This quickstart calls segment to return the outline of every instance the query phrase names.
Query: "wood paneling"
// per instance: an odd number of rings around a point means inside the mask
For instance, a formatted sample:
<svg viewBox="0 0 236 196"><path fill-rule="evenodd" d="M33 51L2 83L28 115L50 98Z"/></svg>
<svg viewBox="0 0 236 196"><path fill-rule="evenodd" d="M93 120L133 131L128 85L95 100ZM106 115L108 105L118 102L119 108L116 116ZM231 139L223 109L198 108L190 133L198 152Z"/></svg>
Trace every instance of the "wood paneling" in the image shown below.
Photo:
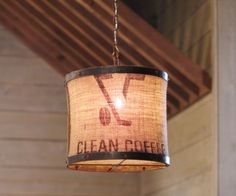
<svg viewBox="0 0 236 196"><path fill-rule="evenodd" d="M66 155L66 142L59 142L43 141L29 140L31 141L16 139L10 139L6 140L0 140L0 149L6 149L1 152L0 161L0 167L26 167L53 168L59 168L63 169L65 166L65 159L62 155ZM5 147L8 146L8 148Z"/></svg>
<svg viewBox="0 0 236 196"><path fill-rule="evenodd" d="M55 1L57 0L48 1L26 0L22 1L4 0L0 2L1 11L0 16L0 21L17 36L62 74L84 67L107 65L112 64L112 60L111 56L112 50L112 18L113 14L112 9L112 1L107 0L103 1L97 0L91 1L83 0ZM169 43L154 29L127 7L124 3L120 2L120 22L119 43L122 64L131 65L141 65L158 68L166 71L170 74L170 79L168 91L168 105L169 117L179 112L209 92L211 83L210 78L197 64L191 61Z"/></svg>
<svg viewBox="0 0 236 196"><path fill-rule="evenodd" d="M64 79L35 54L25 47L18 41L4 28L0 27L0 36L6 40L0 40L0 84L1 88L0 95L0 147L1 151L0 156L0 195L35 196L80 196L127 195L138 195L138 178L137 174L106 174L96 173L76 172L66 169L66 139L67 135L66 118L66 105L64 87Z"/></svg>
<svg viewBox="0 0 236 196"><path fill-rule="evenodd" d="M212 136L212 125L210 121L212 120L212 95L206 96L203 100L198 103L194 105L188 110L187 110L182 114L179 115L179 118L173 118L173 120L169 121L168 125L169 131L169 145L171 154L174 154L183 150L184 150L190 146L195 144L207 138ZM180 120L180 119L184 119L185 120Z"/></svg>
<svg viewBox="0 0 236 196"><path fill-rule="evenodd" d="M169 131L168 134L171 159L172 163L170 167L165 170L157 172L141 174L141 180L142 188L141 195L146 196L177 196L181 195L192 196L200 196L198 195L209 196L214 195L214 162L215 158L214 139L213 118L214 114L213 104L214 96L211 94L169 121L168 126ZM191 0L184 2L176 0L169 4L159 16L160 30L170 41L196 63L200 64L202 68L206 69L211 76L213 68L212 55L212 5L210 0Z"/></svg>
<svg viewBox="0 0 236 196"><path fill-rule="evenodd" d="M28 57L37 56L32 51L28 49L28 47L22 44L19 44L20 40L18 39L14 36L6 31L7 30L2 27L4 26L0 26L0 41L1 39L0 46L0 52L2 56L14 55L16 57Z"/></svg>
<svg viewBox="0 0 236 196"><path fill-rule="evenodd" d="M163 170L156 172L148 172L144 175L146 179L142 181L145 186L143 186L143 194L145 195L151 192L156 192L156 195L158 195L158 192L163 189L168 189L173 186L188 178L190 178L200 173L203 173L211 170L212 159L211 142L212 138L208 136L208 138L203 140L199 142L194 145L189 146L185 149L177 153L171 155L171 162L172 166L171 166L165 170Z"/></svg>
<svg viewBox="0 0 236 196"><path fill-rule="evenodd" d="M165 35L170 33L174 31L175 29L183 24L193 15L198 11L199 7L203 5L204 2L206 2L206 0L197 0L199 1L193 0L189 0L184 3L181 2L181 0L174 0L174 1L167 3L169 4L161 5L163 6L165 11L159 14L161 15L159 15L160 23L159 21L160 26L159 28L161 33L165 34ZM161 1L165 1L167 0L163 0Z"/></svg>
<svg viewBox="0 0 236 196"><path fill-rule="evenodd" d="M64 89L62 84L61 87L57 86L45 86L37 85L33 86L29 85L8 84L4 83L0 83L1 92L0 93L0 99L2 100L0 103L0 108L3 110L21 110L25 111L54 112L61 112L65 113L66 109L66 107L65 94Z"/></svg>
<svg viewBox="0 0 236 196"><path fill-rule="evenodd" d="M82 172L80 173L71 171L63 170L48 169L26 168L1 168L0 170L1 174L0 179L0 195L15 195L19 196L23 195L32 196L74 196L102 196L106 195L117 196L121 194L121 191L125 195L134 195L133 188L133 180L136 175L114 175L110 174L101 176L101 174L94 173L94 174ZM96 184L92 183L96 181Z"/></svg>
<svg viewBox="0 0 236 196"><path fill-rule="evenodd" d="M181 51L185 51L189 48L195 43L199 41L202 37L204 35L212 29L212 22L211 15L212 17L211 6L211 1L210 0L206 1L205 2L205 3L201 5L197 11L187 20L183 23L177 26L177 28L167 35L169 39L173 42L175 46L181 49Z"/></svg>
<svg viewBox="0 0 236 196"><path fill-rule="evenodd" d="M213 181L212 180L212 174L209 170L208 172L201 173L197 175L190 178L186 178L186 179L173 186L168 189L164 189L157 193L156 195L156 192L151 192L150 194L144 195L147 196L157 196L155 195L162 196L180 196L178 195L185 196L207 196L212 195L213 192L211 186L209 186L209 182ZM192 187L190 188L185 188L187 187Z"/></svg>
<svg viewBox="0 0 236 196"><path fill-rule="evenodd" d="M202 38L189 48L186 52L186 53L191 59L199 64L205 70L206 70L211 76L213 71L212 68L213 63L212 58L212 31L208 31L205 35L202 36Z"/></svg>
<svg viewBox="0 0 236 196"><path fill-rule="evenodd" d="M178 116L170 120L168 125L169 131L169 143L171 158L171 166L167 169L155 172L146 172L141 175L142 191L142 195L159 195L162 191L167 192L175 187L177 187L187 179L191 179L198 175L203 175L207 172L211 172L212 170L213 151L212 144L213 139L212 134L211 117L212 101L212 97L213 96L209 95L200 102L195 105ZM211 187L211 181L207 185ZM176 192L176 195L180 194L180 192ZM190 185L189 189L193 188ZM188 188L185 189L188 191Z"/></svg>
<svg viewBox="0 0 236 196"><path fill-rule="evenodd" d="M15 55L15 46L14 48L8 45L0 47L0 49L6 47L9 51L13 51L13 56L11 55L6 55L6 57L3 53L5 52L0 52L0 71L1 69L0 78L0 83L4 84L21 85L26 84L24 85L29 85L29 84L33 85L42 86L60 87L64 84L61 83L62 79L63 78L50 67L49 66L45 66L45 62L41 59L36 57L27 57L19 56ZM9 32L4 31L5 34L9 34ZM20 60L21 64L17 64ZM9 76L11 76L11 80L9 80ZM18 71L17 72L14 70L18 69ZM21 44L17 43L19 44L17 45L23 45Z"/></svg>
<svg viewBox="0 0 236 196"><path fill-rule="evenodd" d="M200 0L198 1L194 0L190 0L185 3L181 3L180 1L173 1L173 3L166 7L164 12L159 15L159 21L160 25L159 29L161 33L194 62L201 66L201 68L207 71L210 76L212 73L212 69L213 64L212 59L212 47L211 49L212 41L212 27L213 29L212 21L213 17L211 1L209 0Z"/></svg>
<svg viewBox="0 0 236 196"><path fill-rule="evenodd" d="M1 127L0 136L0 140L16 139L35 140L43 140L48 141L46 140L59 141L66 141L66 128L67 130L66 121L66 114L56 113L31 112L18 110L19 111L9 111L5 110L5 111L0 110L0 121Z"/></svg>

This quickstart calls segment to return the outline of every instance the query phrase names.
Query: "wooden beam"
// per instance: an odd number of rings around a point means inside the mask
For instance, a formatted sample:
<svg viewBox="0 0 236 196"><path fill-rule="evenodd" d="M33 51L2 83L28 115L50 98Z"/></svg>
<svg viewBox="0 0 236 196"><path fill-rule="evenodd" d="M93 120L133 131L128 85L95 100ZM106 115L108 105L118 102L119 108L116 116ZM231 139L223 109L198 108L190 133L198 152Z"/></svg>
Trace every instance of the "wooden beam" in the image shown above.
<svg viewBox="0 0 236 196"><path fill-rule="evenodd" d="M76 69L84 67L101 66L112 64L113 28L113 20L112 1L108 0L49 0L51 1L43 0L24 0L20 1L8 0L2 0L0 3L1 8L0 21L27 45L61 73L65 74ZM120 14L119 47L121 54L120 60L123 65L128 65L147 66L167 71L170 77L168 92L168 99L167 108L169 118L196 101L210 90L210 78L199 66L193 63L163 38L156 30L151 27L124 4L121 1L119 5Z"/></svg>
<svg viewBox="0 0 236 196"><path fill-rule="evenodd" d="M78 54L69 47L68 46L65 42L59 38L58 38L57 34L52 31L51 28L48 28L43 21L38 20L33 9L28 10L26 4L20 4L24 2L22 1L13 1L9 0L8 4L14 9L16 13L19 13L19 15L29 26L31 28L35 29L43 35L43 37L53 44L55 44L57 48L60 48L61 53L65 56L70 60L71 64L69 67L71 67L71 70L74 70L78 68L78 67L82 68L87 66L87 62L83 60L85 59L80 58Z"/></svg>
<svg viewBox="0 0 236 196"><path fill-rule="evenodd" d="M85 9L80 5L74 1L63 1L54 0L50 1L54 6L58 6L58 9L61 9L61 11L66 12L68 17L80 26L84 29L86 29L87 34L89 34L93 37L98 41L101 42L99 43L108 49L109 49L110 54L110 56L112 52L113 40L113 35L112 31L97 18L92 15ZM139 60L138 62L137 58L137 54L133 48L126 44L123 40L119 40L119 48L121 53L120 57L121 61L122 62L126 65L130 65L134 64L137 65L141 65Z"/></svg>
<svg viewBox="0 0 236 196"><path fill-rule="evenodd" d="M199 90L198 86L189 80L182 74L175 69L167 62L163 61L160 57L158 53L154 53L154 52L150 46L137 37L134 32L129 30L125 25L124 26L121 19L120 24L120 34L119 32L120 39L122 39L126 42L130 44L139 54L139 56L143 56L146 60L148 62L144 65L155 67L164 70L168 71L169 74L171 78L171 80L174 80L177 85L184 89L190 94L190 97L193 101L199 92ZM90 1L82 0L80 1L76 1L81 5L83 6L87 9L93 14L97 17L105 24L109 27L109 28L111 32L113 28L112 21L112 15L108 15L113 13L111 7L112 9L112 6L107 9L104 9L101 5L103 1ZM126 18L127 21L130 18ZM137 28L135 31L139 31ZM109 13L106 11L109 10ZM135 22L137 23L139 20Z"/></svg>
<svg viewBox="0 0 236 196"><path fill-rule="evenodd" d="M58 20L58 22L61 21L62 25L67 29L74 28L70 30L72 31L70 32L76 32L76 30L84 33L83 34L81 37L81 34L78 34L78 37L83 40L85 40L90 43L95 43L95 45L100 46L102 46L102 43L100 43L100 39L95 40L93 37L89 36L89 32L87 33L77 23L71 22L73 20L71 20L67 17L70 16L69 13L70 12L65 12L65 9L62 9L60 6L61 5L54 2L50 2L54 4L47 3L49 4L43 4L44 1L42 1L41 0L40 5L45 12L50 14L49 19L50 17ZM107 51L110 49L108 48L105 49L100 47L101 48L92 47L94 48L89 50L92 51L95 53L101 50L102 50L102 54L106 51ZM107 60L106 64L110 64L107 62L112 59L110 54L106 52L107 55L109 55L109 57L99 55L104 59L102 60ZM171 98L171 102L176 106L174 107L178 107L179 106L175 104L178 103L172 99ZM65 13L69 14L68 15L64 15ZM83 44L87 45L86 42ZM38 0L37 3L39 4ZM61 8L61 13L60 11ZM87 41L86 39L87 37Z"/></svg>
<svg viewBox="0 0 236 196"><path fill-rule="evenodd" d="M72 0L72 1L63 1L51 0L53 1L49 1L62 12L67 13L66 16L71 18L69 19L75 21L74 25L79 24L83 26L87 31L87 34L94 34L96 31L96 35L91 35L96 38L97 42L100 42L100 45L106 45L104 42L109 42L110 46L110 50L111 52L112 40L112 30L101 22L98 18L91 15L89 11L87 11L84 7ZM124 61L126 65L148 65L151 67L150 63L148 62L131 47L125 42L121 39L120 41L119 39L119 47L121 51L121 59L123 55L126 59ZM190 101L190 97L187 92L176 84L177 85L170 85L170 88L168 90L172 94L174 94L181 103L181 105L186 105ZM70 13L74 13L75 12L74 16ZM133 57L136 57L134 61ZM107 45L108 50L109 46ZM112 22L112 20L109 21Z"/></svg>
<svg viewBox="0 0 236 196"><path fill-rule="evenodd" d="M204 93L210 89L211 85L211 80L208 74L202 70L201 70L200 66L194 63L183 55L182 53L167 41L154 29L149 25L141 18L138 16L123 3L121 1L119 5L120 9L120 22L126 30L131 32L141 40L144 42L158 54L161 59L171 65L175 65L174 68L181 73L183 73L186 78L186 82L188 80L192 82L192 84L188 83L194 88L194 85L198 84L201 88L200 89L200 94ZM111 16L114 14L111 8L113 2L108 0L101 1L95 0L91 3L93 4L97 3L100 6ZM142 28L142 31L138 30ZM86 2L91 2L90 0Z"/></svg>
<svg viewBox="0 0 236 196"><path fill-rule="evenodd" d="M68 38L68 39L71 43L72 44L78 48L82 48L88 56L89 54L90 58L88 59L95 60L93 61L97 64L94 64L95 66L100 65L105 65L108 63L103 53L96 47L95 43L89 42L87 38L73 27L73 26L67 23L61 15L59 15L52 10L51 8L46 5L45 1L24 0L36 10L46 17L48 21L51 21L51 25L52 24L62 33L64 38ZM92 50L93 47L96 51Z"/></svg>
<svg viewBox="0 0 236 196"><path fill-rule="evenodd" d="M144 61L145 61L143 65L151 67L154 67L163 70L163 64L159 63L157 58L157 54L150 55L148 51L147 47L148 46L143 43L140 42L140 40L135 38L133 34L127 35L127 31L124 32L122 24L120 24L121 26L119 35L121 40L123 40L134 48L138 53L137 57L143 57ZM101 7L94 2L93 1L92 8L89 2L91 1L85 1L81 0L83 1L76 1L90 12L90 14L93 14L98 18L112 31L113 26L112 23L111 16L107 15ZM184 75L177 75L176 77L176 73L168 72L172 81L174 81L175 85L176 86L183 91L185 91L185 94L188 94L190 102L196 100L197 96L197 92L194 93L193 89L188 86L184 79ZM179 96L182 96L182 94L178 92ZM70 2L75 2L72 0L70 0ZM176 89L172 89L176 91L178 90ZM198 88L199 87L197 87L196 92Z"/></svg>
<svg viewBox="0 0 236 196"><path fill-rule="evenodd" d="M66 73L70 71L70 70L65 64L66 61L61 53L56 53L56 48L51 45L47 44L46 43L44 39L35 32L30 29L23 24L22 23L17 16L16 16L5 7L3 6L4 1L0 1L0 9L1 7L0 17L1 23L12 32L30 48L44 59L51 65L60 73L64 75ZM49 53L46 49L45 51L45 45L44 46L37 44L39 43L46 44L48 46L47 47L53 52Z"/></svg>

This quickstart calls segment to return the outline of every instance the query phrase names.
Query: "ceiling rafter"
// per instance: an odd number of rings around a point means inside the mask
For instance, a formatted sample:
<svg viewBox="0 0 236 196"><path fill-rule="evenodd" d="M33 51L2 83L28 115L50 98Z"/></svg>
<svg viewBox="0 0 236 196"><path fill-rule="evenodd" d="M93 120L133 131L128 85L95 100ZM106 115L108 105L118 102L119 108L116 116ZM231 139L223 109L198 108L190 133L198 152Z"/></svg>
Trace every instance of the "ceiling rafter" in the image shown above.
<svg viewBox="0 0 236 196"><path fill-rule="evenodd" d="M112 1L108 0L49 0L51 1L43 0L24 0L20 1L8 0L2 0L0 3L0 22L3 24L26 44L30 48L37 53L62 74L78 69L93 66L108 65L112 64L112 54L113 37L112 33L113 27L112 18L113 14L112 7ZM167 106L169 117L174 115L193 103L210 91L211 85L211 80L207 73L197 65L187 58L167 41L153 28L131 10L124 3L120 2L119 8L120 12L119 48L121 52L121 63L125 65L141 65L156 68L167 71L170 78L168 92L168 102Z"/></svg>

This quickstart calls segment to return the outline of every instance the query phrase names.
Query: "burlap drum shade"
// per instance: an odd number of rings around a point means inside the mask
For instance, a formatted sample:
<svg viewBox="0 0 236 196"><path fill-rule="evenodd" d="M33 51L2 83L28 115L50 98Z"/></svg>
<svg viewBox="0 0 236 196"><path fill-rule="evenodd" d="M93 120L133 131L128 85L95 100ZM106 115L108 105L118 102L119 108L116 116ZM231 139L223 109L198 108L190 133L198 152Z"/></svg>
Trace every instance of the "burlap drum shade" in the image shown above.
<svg viewBox="0 0 236 196"><path fill-rule="evenodd" d="M68 156L67 160L68 168L77 170L92 171L121 172L152 170L163 168L169 165L167 138L166 94L168 77L166 73L158 70L143 67L123 66L107 66L105 67L97 67L77 71L67 74L66 79L66 85L68 108Z"/></svg>

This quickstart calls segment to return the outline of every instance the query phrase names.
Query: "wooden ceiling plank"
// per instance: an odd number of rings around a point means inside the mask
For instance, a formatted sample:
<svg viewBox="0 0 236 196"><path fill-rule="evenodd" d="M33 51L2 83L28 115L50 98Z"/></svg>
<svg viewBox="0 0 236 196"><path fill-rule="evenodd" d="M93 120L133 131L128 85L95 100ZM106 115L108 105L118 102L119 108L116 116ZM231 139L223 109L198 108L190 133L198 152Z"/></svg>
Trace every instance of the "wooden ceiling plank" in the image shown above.
<svg viewBox="0 0 236 196"><path fill-rule="evenodd" d="M169 100L172 102L174 102L172 103L176 106L175 107L179 108L180 103L179 102L178 100L173 97L170 98L173 98ZM58 5L59 4L53 4L53 5L58 8ZM75 26L78 24L71 24ZM66 10L62 10L60 11L64 11ZM53 3L55 2L50 2ZM91 40L94 41L96 40ZM67 14L69 14L68 12ZM55 15L54 17L56 17ZM55 9L55 11L56 11L56 10ZM66 12L65 11L65 13L66 13ZM171 92L170 91L170 93L171 93ZM56 5L57 5L57 6L56 6Z"/></svg>
<svg viewBox="0 0 236 196"><path fill-rule="evenodd" d="M167 106L167 114L169 115L171 113L171 109Z"/></svg>
<svg viewBox="0 0 236 196"><path fill-rule="evenodd" d="M74 22L74 17L68 17L71 16L71 13L66 11L65 7L61 6L57 1L51 1L53 0L50 1L41 1L40 3L42 7L43 8L47 11L57 20L61 22L64 27L68 29L71 33L78 37L83 41L85 45L90 46L90 50L94 50L101 59L107 64L112 64L111 51L111 50L108 44L107 46L109 47L105 47L104 43L102 44L100 40L95 33L94 36L99 39L95 39L93 36L92 37L90 31L85 31L88 30L81 22L79 23ZM91 45L92 42L92 47Z"/></svg>
<svg viewBox="0 0 236 196"><path fill-rule="evenodd" d="M171 104L168 98L167 99L167 118L170 119L168 118L172 117L177 114L180 110L175 107L172 103Z"/></svg>
<svg viewBox="0 0 236 196"><path fill-rule="evenodd" d="M51 4L51 9L54 9L55 13L56 12L60 11L60 13L66 21L66 22L71 24L71 26L75 28L79 31L83 33L87 38L89 43L93 43L94 44L98 47L99 51L98 49L99 52L101 48L101 51L106 54L106 56L102 55L104 56L101 57L107 61L106 65L114 64L112 62L112 47L113 45L111 40L110 43L110 44L106 42L107 41L101 38L103 37L101 37L89 27L82 21L77 18L71 11L71 9L69 10L68 11L67 7L63 5L66 5L66 1L61 1L53 0L51 1L45 1L45 3L50 4ZM125 64L133 64L127 59L125 59ZM121 58L121 64L124 59L125 58ZM110 31L111 35L110 38L112 38L112 31ZM64 2L64 4L60 3L63 2ZM97 52L96 50L95 48L95 52ZM84 40L86 39L81 39Z"/></svg>
<svg viewBox="0 0 236 196"><path fill-rule="evenodd" d="M74 16L70 19L75 21L74 22L84 26L82 28L87 29L87 33L89 33L97 40L99 40L100 44L104 45L107 48L109 48L110 55L112 55L113 39L113 35L112 31L104 26L98 19L93 16L85 9L77 3L75 1L53 0L49 2L55 3L53 2L55 2L64 6L70 13L70 14ZM121 41L122 42L119 42L120 47L119 48L121 53L120 58L120 59L125 65L129 65L133 64L138 65L139 63L135 57L135 55L132 55L132 51L135 51L130 47L128 47L128 45ZM124 45L125 47L122 46Z"/></svg>
<svg viewBox="0 0 236 196"><path fill-rule="evenodd" d="M48 26L49 26L52 31L63 40L76 52L81 56L83 56L84 61L88 62L86 64L93 66L94 64L98 64L98 61L85 50L84 49L84 48L79 45L66 34L63 29L57 26L53 21L49 20L47 12L44 12L46 11L40 9L38 6L34 6L30 4L26 1L24 0L19 2L24 3L24 6L28 8L26 9L31 9L38 18L44 23Z"/></svg>
<svg viewBox="0 0 236 196"><path fill-rule="evenodd" d="M168 82L168 88L173 89L173 94L177 94L176 97L177 98L183 100L185 101L183 102L191 103L192 99L191 101L189 94L183 89L179 86L172 80L170 79Z"/></svg>
<svg viewBox="0 0 236 196"><path fill-rule="evenodd" d="M66 4L72 5L74 9L78 9L76 13L81 13L85 15L87 19L86 20L90 19L91 21L91 14L82 9L84 8L79 5L80 4L75 4L75 1L65 1L61 0L63 1L51 1L52 4L58 8L59 8L59 2L66 6ZM93 26L99 24L100 24L98 28L99 29L104 31L99 34L106 34L108 31L108 35L104 37L106 37L106 40L108 36L112 37L112 31L105 26L101 23L99 23L99 20L95 21L93 17L92 22L89 21L86 23L90 25L90 27L95 27ZM169 89L170 93L176 95L178 100L181 102L185 102L186 103L181 103L181 105L185 105L187 104L189 100L189 96L187 95L186 97L186 93L177 91L177 92L171 89ZM141 56L137 54L133 54L133 56L136 56L136 62L134 62L131 60L132 62L128 64L130 65L134 64L139 65L144 65L148 66L148 63L144 61L146 60L141 60L142 58ZM94 31L93 30L93 28L88 28L86 27L88 33L93 32L96 31L96 28L94 28ZM71 20L76 20L76 15L72 15L74 16L71 16ZM81 20L77 21L74 22L76 22L74 25L78 24L81 25ZM125 51L125 54L127 54L131 51ZM74 12L71 9L70 8L70 13ZM65 8L64 10L60 10L66 12ZM177 88L180 89L182 88ZM100 44L102 44L101 42ZM58 3L55 3L56 2ZM112 23L112 20L111 21ZM111 43L112 45L112 42ZM142 63L143 62L145 63Z"/></svg>
<svg viewBox="0 0 236 196"><path fill-rule="evenodd" d="M66 59L60 60L63 56L60 52L56 52L57 48L49 44L49 46L42 37L23 23L21 19L12 8L11 5L9 8L9 2L4 1L0 1L1 10L0 14L1 14L2 23L9 29L29 47L38 54L40 55L50 63L56 69L61 73L64 74L71 71L71 68L66 64L68 64ZM47 45L48 49L52 51L49 53L45 50L45 45ZM60 68L58 68L58 65L60 65Z"/></svg>
<svg viewBox="0 0 236 196"><path fill-rule="evenodd" d="M167 100L174 104L174 105L179 111L181 109L181 105L179 101L174 97L172 93L168 92L170 93L167 93Z"/></svg>
<svg viewBox="0 0 236 196"><path fill-rule="evenodd" d="M33 42L24 35L24 33L20 32L18 29L18 27L14 26L7 16L8 15L3 15L2 16L3 12L0 12L0 23L4 26L20 40L29 48L38 55L49 64L50 64L52 68L56 70L59 74L64 75L67 73L67 69L61 66L58 66L58 63L55 63L55 60L50 56L48 56L47 52L45 52L44 48L36 47L35 48L34 42ZM0 6L0 10L2 8L1 4Z"/></svg>
<svg viewBox="0 0 236 196"><path fill-rule="evenodd" d="M167 41L153 28L146 22L136 14L121 1L119 5L120 7L120 22L142 40L148 44L156 53L160 54L160 56L170 64L175 66L175 68L185 75L188 79L201 86L201 94L208 92L211 86L211 80L209 75L204 71L200 67L200 66L194 63L189 59L186 56ZM111 8L114 2L107 0L102 1L96 0L94 1L98 3L110 13L110 15L114 15ZM137 31L137 29L142 29L142 31ZM139 17L138 22L136 21Z"/></svg>
<svg viewBox="0 0 236 196"><path fill-rule="evenodd" d="M171 116L173 115L179 111L180 110L176 109L176 106L172 103L168 101L167 102L167 106L169 109L168 113L167 111L168 114L166 115Z"/></svg>
<svg viewBox="0 0 236 196"><path fill-rule="evenodd" d="M100 29L96 28L94 23L88 22L88 20L79 12L75 12L74 7L71 7L71 5L69 1L65 1L51 0L52 1L47 1L47 3L51 3L52 6L56 9L60 10L61 13L64 13L64 16L67 20L73 26L80 29L80 31L84 31L85 36L90 36L89 38L90 42L97 44L103 47L103 50L109 58L109 63L106 64L109 65L113 64L112 60L113 44L113 40L112 42L113 35L112 31L109 30L105 31L100 31ZM126 57L127 55L123 57L121 56L120 60L122 64L128 65L135 64L139 64L137 60L130 55L131 56ZM126 52L125 54L130 54Z"/></svg>
<svg viewBox="0 0 236 196"><path fill-rule="evenodd" d="M87 67L88 65L86 61L85 62L83 58L81 58L77 51L72 50L64 41L59 38L58 38L57 34L56 34L35 16L33 10L28 10L26 9L28 8L20 3L24 1L13 1L12 4L13 9L18 10L21 12L22 17L24 17L24 20L28 23L33 27L37 29L38 32L44 36L53 44L54 44L61 49L62 54L68 58L71 62L71 69L74 70L80 68ZM10 0L8 1L11 2Z"/></svg>
<svg viewBox="0 0 236 196"><path fill-rule="evenodd" d="M112 33L113 27L113 12L112 10L113 2L109 0L53 0L49 1L45 0L26 0L18 1L10 0L0 1L0 8L4 11L0 13L0 21L11 31L28 45L31 49L37 53L61 73L64 74L78 68L78 65L93 66L112 64L111 52L112 54L113 37ZM209 91L211 80L207 74L189 60L170 44L166 41L149 25L120 1L120 15L119 48L121 52L121 58L122 64L135 65L142 65L166 70L170 76L169 86L167 94L167 101L168 118L173 116L188 106ZM199 74L201 78L196 78Z"/></svg>
<svg viewBox="0 0 236 196"><path fill-rule="evenodd" d="M173 99L175 98L171 99L170 98L171 103L172 101L176 108L177 107L178 108L179 107L179 103L178 103L177 99ZM171 94L171 90L169 90L170 92ZM78 24L73 24L76 25Z"/></svg>
<svg viewBox="0 0 236 196"><path fill-rule="evenodd" d="M71 13L73 13L75 17L74 18L75 20L78 19L80 20L76 21L80 24L82 22L87 25L90 30L89 29L90 34L92 32L100 36L100 37L99 41L102 40L106 41L109 45L110 50L112 55L113 39L113 32L108 28L100 21L95 17L92 15L85 9L79 4L76 1L70 0L65 1L63 0L56 1L60 3L65 7L69 9ZM123 40L119 40L119 48L121 53L120 58L120 60L126 65L130 65L135 64L133 65L138 65L140 64L135 57L136 56L134 52L133 48L129 47Z"/></svg>
<svg viewBox="0 0 236 196"><path fill-rule="evenodd" d="M159 68L161 65L161 69L166 70L175 81L183 88L185 88L190 94L194 92L197 96L199 93L199 87L193 82L187 78L186 79L185 75L178 71L172 64L168 62L159 55L159 53L155 52L151 46L150 48L150 44L144 41L144 40L137 36L138 32L142 32L143 28L138 29L138 28L134 29L130 28L130 24L126 24L128 25L123 24L122 16L120 16L120 34L122 37L122 33L125 37L125 39L128 39L136 50L139 50L141 55L143 55L147 59L154 65L158 63L159 63ZM98 13L103 15L104 18L109 18L113 16L112 5L111 3L111 7L109 7L104 3L107 1L97 1L95 0L92 5L94 8L94 5L97 11L99 9ZM136 18L136 23L139 23L139 20L137 20L138 16ZM127 17L125 21L130 20ZM146 37L150 36L147 33ZM87 4L90 2L86 0ZM142 29L142 31L139 30Z"/></svg>
<svg viewBox="0 0 236 196"><path fill-rule="evenodd" d="M57 0L51 0L49 1L45 1L45 4L48 4L49 7L59 14L65 19L67 23L68 23L78 31L89 39L90 42L95 43L99 50L100 49L105 55L106 53L106 57L104 58L108 58L109 63L107 64L112 64L112 43L107 41L107 39L105 39L98 34L85 23L84 20L82 20L75 14L73 9L72 8L67 6L67 1L63 1L61 2Z"/></svg>
<svg viewBox="0 0 236 196"><path fill-rule="evenodd" d="M151 55L147 53L146 47L147 47L144 43L140 43L140 40L136 39L134 41L134 37L131 33L129 37L128 34L129 33L125 32L120 28L120 34L119 32L120 39L124 39L128 44L133 46L134 49L138 51L140 56L144 56L146 60L150 62L149 64L157 68L162 69L163 69L163 65L159 63L157 59L156 58L156 54ZM80 1L77 0L78 4L79 3L97 17L112 30L112 25L110 21L111 16L107 15L102 8L101 8L96 3L96 7L94 0L92 6L89 2L91 1L82 0ZM172 80L185 91L187 91L190 96L190 100L193 101L195 100L197 96L196 95L198 91L198 89L197 88L197 92L194 93L192 88L186 84L188 84L189 83L183 81L184 77L183 75L179 75L177 76L172 73L173 72L168 72L170 76L171 80ZM169 70L169 65L168 68Z"/></svg>
<svg viewBox="0 0 236 196"><path fill-rule="evenodd" d="M169 91L173 94L175 94L177 99L181 102L181 105L185 105L188 104L189 100L190 102L190 97L187 92L184 92L186 91L177 85L174 86L175 85L171 85L169 89ZM90 9L87 11L90 11L90 15L92 11L93 12L94 11ZM138 55L136 55L136 57L139 56L142 58L142 56ZM147 63L142 64L148 66ZM71 3L74 1L68 1ZM111 27L112 29L112 25L110 25ZM174 87L174 90L173 88L172 90L173 86ZM175 88L175 87L179 87L177 88ZM79 9L78 11L80 11ZM110 31L112 31L111 29ZM94 22L95 24L95 21Z"/></svg>
<svg viewBox="0 0 236 196"><path fill-rule="evenodd" d="M8 4L10 4L10 7L14 9L15 11L15 12L19 13L22 18L24 18L25 21L30 24L31 27L34 27L35 25L36 24L37 24L35 20L32 20L32 17L34 18L33 16L27 14L31 13L28 11L29 12L25 12L24 13L21 9L25 10L23 9L27 9L26 8L25 6L21 7L20 8L22 8L19 10L19 6L18 8L14 3L15 2L11 3L9 3L10 2L12 1L8 1L8 3ZM172 100L169 102L173 102L173 107L179 107L179 103L174 99L170 99ZM41 33L39 34L45 35L45 33L42 32L44 32L42 28L38 28L36 25L36 30L39 32ZM50 40L53 37L48 37L48 34L46 34L46 37ZM32 16L30 17L28 16Z"/></svg>
<svg viewBox="0 0 236 196"><path fill-rule="evenodd" d="M55 12L45 5L45 1L25 0L25 2L27 2L29 4L44 16L48 19L47 20L54 24L54 26L58 28L60 31L60 32L64 34L63 37L65 38L67 37L71 42L72 43L78 47L78 46L84 50L87 54L91 56L90 58L96 60L95 66L96 65L102 65L106 64L106 63L105 59L100 56L101 55L99 50L94 51L93 48L93 46L91 42L89 42L86 44L84 44L85 40L85 38L84 36L82 40L79 36L79 35L82 36L78 31L77 33L73 30L75 29L69 28L72 26L70 26L64 22L64 19L59 16L55 14ZM60 17L60 20L58 20L59 18L57 17Z"/></svg>
<svg viewBox="0 0 236 196"><path fill-rule="evenodd" d="M168 85L168 89L167 91L168 93L173 95L180 103L181 107L186 105L190 103L191 101L190 102L190 98L189 94L184 91L179 87L175 85L172 81L169 80Z"/></svg>
<svg viewBox="0 0 236 196"><path fill-rule="evenodd" d="M169 99L169 95L168 97L169 93L167 93L167 106L170 110L168 114L169 115L173 115L173 114L178 112L180 109L179 107L178 109L178 104L174 103L176 102L170 98Z"/></svg>

